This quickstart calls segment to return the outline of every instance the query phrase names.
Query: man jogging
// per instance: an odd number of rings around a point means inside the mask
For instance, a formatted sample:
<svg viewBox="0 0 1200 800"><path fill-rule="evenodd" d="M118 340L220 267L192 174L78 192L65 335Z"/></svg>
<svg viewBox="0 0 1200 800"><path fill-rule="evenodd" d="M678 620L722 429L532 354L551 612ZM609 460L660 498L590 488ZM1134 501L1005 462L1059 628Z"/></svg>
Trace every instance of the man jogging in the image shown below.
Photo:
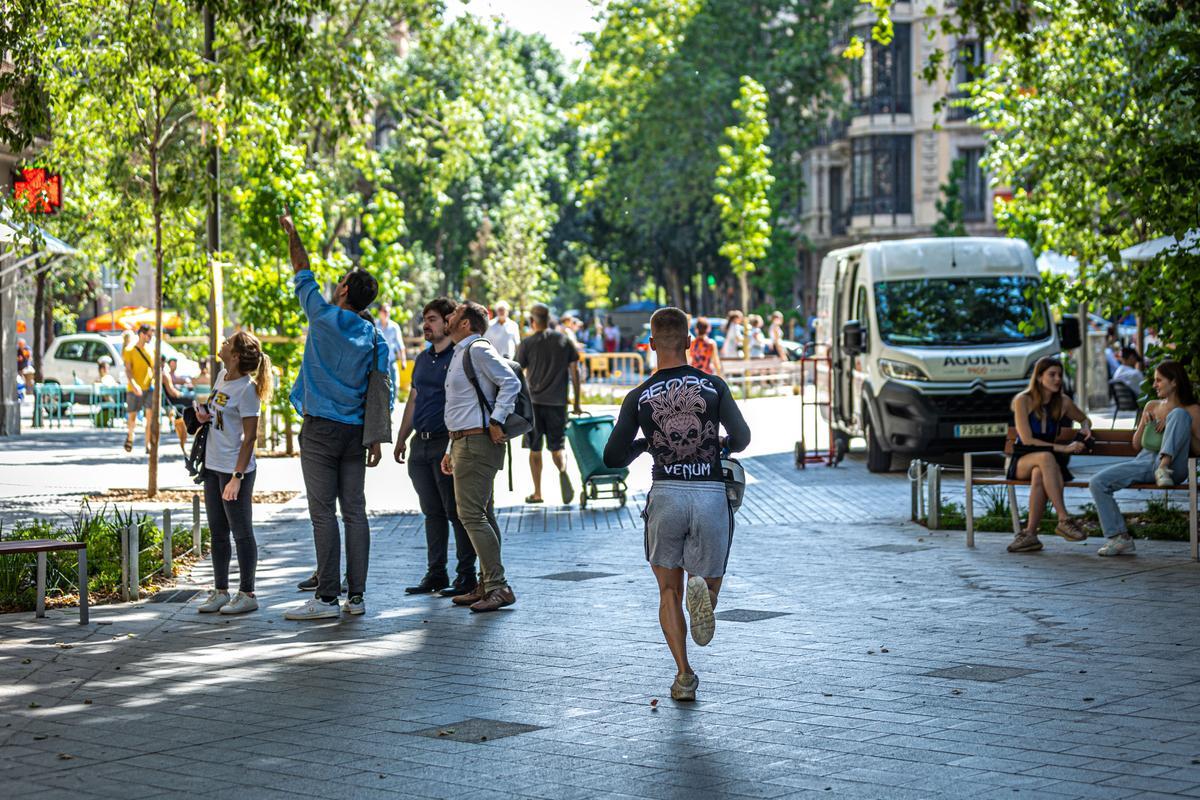
<svg viewBox="0 0 1200 800"><path fill-rule="evenodd" d="M527 504L543 503L541 485L543 445L547 446L558 472L563 505L569 505L574 497L574 491L568 476L563 452L567 419L568 378L574 391L574 412L581 415L579 353L571 340L564 333L549 330L550 314L548 307L539 303L531 307L530 318L533 334L521 342L517 349L516 360L524 369L533 407L533 429L525 438L530 451L530 466L533 484L533 494L525 499Z"/></svg>
<svg viewBox="0 0 1200 800"><path fill-rule="evenodd" d="M419 583L404 590L410 595L440 592L444 597L473 594L477 585L475 574L475 553L468 534L458 516L453 477L442 472L440 465L450 443L444 417L446 399L445 384L454 351L453 342L447 334L447 320L455 310L455 303L444 297L433 300L424 307L422 318L422 333L431 346L420 353L414 363L411 386L394 452L396 463L402 463L408 455L408 472L418 496L421 510L424 516L427 547L427 571ZM456 578L451 586L447 570L447 547L451 525L454 531L456 555ZM410 435L412 439L411 453L407 445Z"/></svg>
<svg viewBox="0 0 1200 800"><path fill-rule="evenodd" d="M285 613L287 620L310 620L339 616L341 538L335 509L340 506L345 532L348 599L342 609L351 614L363 614L369 551L369 532L364 491L365 469L377 465L381 457L380 444L363 447L364 410L370 371L387 372L389 352L371 320L362 315L377 295L377 281L367 272L355 269L343 276L333 291L331 303L321 297L306 251L288 214L279 219L288 236L296 295L309 322L302 364L289 399L303 420L300 436L302 470L314 532L318 577L316 595L303 606Z"/></svg>
<svg viewBox="0 0 1200 800"><path fill-rule="evenodd" d="M671 692L674 700L694 700L699 680L688 663L685 624L681 604L684 594L684 572L688 573L686 600L693 640L702 647L711 640L715 627L713 612L727 564L733 532L733 513L727 498L720 465L722 450L740 451L749 445L750 431L724 380L688 365L688 318L679 308L664 308L653 313L650 344L657 354L659 366L655 374L627 395L603 456L608 467L625 467L645 451L653 456L653 483L644 512L646 554L658 583L660 595L659 621L678 670ZM729 436L722 438L719 430L722 425ZM640 426L645 438L635 438Z"/></svg>
<svg viewBox="0 0 1200 800"><path fill-rule="evenodd" d="M443 458L442 471L453 476L458 515L467 530L479 560L481 575L475 593L453 597L455 605L469 605L474 612L491 612L515 602L515 597L506 580L500 552L500 529L487 510L493 494L495 476L503 465L505 435L501 426L513 410L521 387L520 380L502 360L490 343L481 340L488 324L486 308L476 303L464 302L455 309L448 321L448 331L455 344L446 382L445 425L449 432L450 445ZM477 385L473 385L464 366L465 358L470 358Z"/></svg>

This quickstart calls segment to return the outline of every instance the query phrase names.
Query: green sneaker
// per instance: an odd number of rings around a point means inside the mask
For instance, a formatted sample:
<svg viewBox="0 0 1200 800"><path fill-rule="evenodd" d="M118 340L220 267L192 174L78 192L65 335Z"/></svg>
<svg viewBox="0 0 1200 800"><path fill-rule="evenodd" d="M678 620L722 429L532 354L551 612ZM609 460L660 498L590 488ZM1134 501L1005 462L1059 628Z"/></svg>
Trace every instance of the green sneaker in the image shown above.
<svg viewBox="0 0 1200 800"><path fill-rule="evenodd" d="M686 590L686 605L690 620L690 629L692 638L697 645L704 646L711 641L715 632L715 620L712 599L707 583L702 577L694 576L688 579Z"/></svg>
<svg viewBox="0 0 1200 800"><path fill-rule="evenodd" d="M677 675L671 687L671 696L673 700L680 701L695 701L698 684L698 677L693 673L686 675Z"/></svg>

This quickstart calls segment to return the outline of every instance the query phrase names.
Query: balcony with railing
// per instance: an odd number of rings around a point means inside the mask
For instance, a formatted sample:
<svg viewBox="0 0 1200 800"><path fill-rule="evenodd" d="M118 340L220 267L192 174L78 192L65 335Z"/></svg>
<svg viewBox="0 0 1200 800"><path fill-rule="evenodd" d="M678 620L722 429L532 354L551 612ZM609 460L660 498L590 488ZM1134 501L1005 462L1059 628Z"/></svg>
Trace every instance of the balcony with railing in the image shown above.
<svg viewBox="0 0 1200 800"><path fill-rule="evenodd" d="M970 92L960 91L950 92L947 97L946 110L946 119L950 122L966 121L976 116L978 112L973 108L965 103L971 96Z"/></svg>

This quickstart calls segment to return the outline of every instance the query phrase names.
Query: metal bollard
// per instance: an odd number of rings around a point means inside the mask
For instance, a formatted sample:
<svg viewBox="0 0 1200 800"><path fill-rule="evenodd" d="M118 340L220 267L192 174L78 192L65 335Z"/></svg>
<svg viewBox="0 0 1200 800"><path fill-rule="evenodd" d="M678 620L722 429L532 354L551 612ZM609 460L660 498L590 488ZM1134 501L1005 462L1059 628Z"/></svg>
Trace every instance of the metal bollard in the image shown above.
<svg viewBox="0 0 1200 800"><path fill-rule="evenodd" d="M921 518L921 497L922 493L924 472L923 467L923 462L919 459L913 459L909 466L908 476L910 481L911 495L911 521L918 522Z"/></svg>
<svg viewBox="0 0 1200 800"><path fill-rule="evenodd" d="M193 549L197 557L202 557L202 543L200 517L200 498L198 494L193 494L192 503L192 516L193 520L192 527Z"/></svg>
<svg viewBox="0 0 1200 800"><path fill-rule="evenodd" d="M173 577L173 536L171 514L171 509L165 509L163 513L163 563L162 572L164 577L169 578Z"/></svg>
<svg viewBox="0 0 1200 800"><path fill-rule="evenodd" d="M130 599L135 601L140 599L140 533L139 526L136 522L130 525L129 540L129 589Z"/></svg>
<svg viewBox="0 0 1200 800"><path fill-rule="evenodd" d="M120 594L122 601L128 601L129 597L129 527L120 529L120 553L121 573Z"/></svg>
<svg viewBox="0 0 1200 800"><path fill-rule="evenodd" d="M928 471L927 527L931 530L937 530L940 526L941 474L942 476L943 465L930 465Z"/></svg>

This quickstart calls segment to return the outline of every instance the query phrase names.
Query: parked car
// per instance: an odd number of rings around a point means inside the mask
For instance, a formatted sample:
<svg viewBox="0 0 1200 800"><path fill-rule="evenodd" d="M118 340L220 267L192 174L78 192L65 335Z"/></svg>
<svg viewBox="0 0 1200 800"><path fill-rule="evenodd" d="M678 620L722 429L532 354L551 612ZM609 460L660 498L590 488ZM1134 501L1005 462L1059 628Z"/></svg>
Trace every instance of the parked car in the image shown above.
<svg viewBox="0 0 1200 800"><path fill-rule="evenodd" d="M126 381L122 353L122 338L120 334L108 333L78 333L59 336L52 342L43 359L42 375L45 382L62 384L91 383L97 375L97 362L103 356L107 356L114 362L110 372L122 384ZM163 360L178 359L176 373L185 378L195 378L201 370L198 362L183 355L165 340L162 344ZM153 354L154 344L153 340L146 349Z"/></svg>

